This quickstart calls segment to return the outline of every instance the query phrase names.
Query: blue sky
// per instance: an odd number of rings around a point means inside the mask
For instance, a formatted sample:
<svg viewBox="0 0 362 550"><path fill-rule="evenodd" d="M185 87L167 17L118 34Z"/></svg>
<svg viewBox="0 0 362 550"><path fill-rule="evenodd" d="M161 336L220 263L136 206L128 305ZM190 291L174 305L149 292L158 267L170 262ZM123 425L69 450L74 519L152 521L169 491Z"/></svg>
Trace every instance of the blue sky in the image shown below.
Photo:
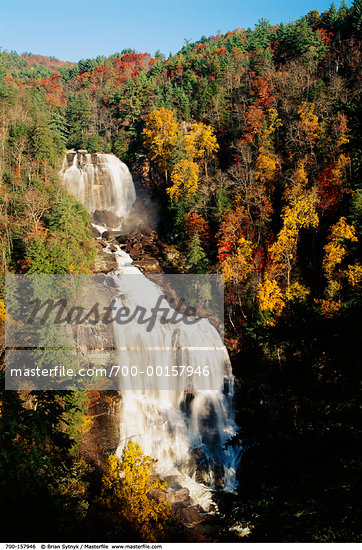
<svg viewBox="0 0 362 550"><path fill-rule="evenodd" d="M253 27L259 18L263 17L270 20L272 24L294 20L313 9L317 9L322 12L330 6L330 0L177 0L97 0L0 0L0 49L15 50L19 53L26 51L46 55L52 55L63 60L77 61L82 58L109 55L128 47L153 54L158 49L167 55L171 50L174 54L182 47L185 39L196 41L203 35L209 36L220 30L224 33L237 27Z"/></svg>

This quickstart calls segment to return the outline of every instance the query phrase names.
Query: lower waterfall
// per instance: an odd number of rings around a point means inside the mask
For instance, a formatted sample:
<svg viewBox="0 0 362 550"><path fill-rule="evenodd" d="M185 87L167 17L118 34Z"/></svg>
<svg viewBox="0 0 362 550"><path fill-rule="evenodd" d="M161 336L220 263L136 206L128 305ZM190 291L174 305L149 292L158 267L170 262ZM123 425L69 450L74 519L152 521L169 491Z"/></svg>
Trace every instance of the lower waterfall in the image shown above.
<svg viewBox="0 0 362 550"><path fill-rule="evenodd" d="M117 454L121 456L123 448L131 440L140 444L145 453L158 460L157 470L161 477L166 480L171 488L184 487L189 488L191 501L206 511L212 507L211 493L214 488L233 491L236 485L236 471L240 450L227 443L236 433L233 405L234 381L229 357L217 330L204 318L195 326L190 326L183 338L189 348L204 346L213 349L221 349L223 353L208 356L211 374L217 374L217 381L211 385L212 389L185 390L180 382L180 387L165 390L165 380L160 378L160 387L150 389L137 387L122 391L120 427L120 438ZM132 258L117 245L113 243L104 250L116 256L118 267L112 274L123 300L120 306L128 306L132 310L138 305L144 305L142 300L155 304L163 290L132 265ZM77 197L88 197L88 210L105 208L108 200L94 193L94 179L84 177L83 171L76 167L79 163L76 156L71 167L64 169L68 160L63 163L62 179L67 189ZM129 213L133 195L128 178L124 179L124 172L112 173L118 180L112 189L119 190L119 195L113 198L113 207L119 212ZM173 325L157 322L150 333L145 333L144 347L151 347L154 336L167 350L176 337L177 328ZM118 348L137 344L142 340L142 334L135 334L134 324L114 327L114 339ZM104 164L116 165L115 158L111 155L98 155ZM168 359L170 364L176 364L181 358L171 349ZM87 166L88 174L96 174L98 169ZM137 281L141 283L143 293L138 292ZM86 161L91 164L93 157L89 156ZM108 174L107 169L102 168L102 174Z"/></svg>
<svg viewBox="0 0 362 550"><path fill-rule="evenodd" d="M232 491L235 486L235 474L240 451L231 446L223 448L227 441L235 435L236 427L233 420L233 380L230 361L225 349L221 355L210 352L207 357L211 375L216 373L219 388L199 390L192 392L185 391L181 382L179 389L164 389L165 379L160 380L160 389L151 390L143 389L125 390L122 395L121 430L120 444L117 453L120 456L125 445L131 440L140 444L146 454L158 459L157 471L172 486L188 487L192 500L207 510L211 504L210 486ZM121 303L131 307L136 304L144 305L142 298L133 286L132 281L142 277L143 294L154 304L162 293L161 289L132 266L132 260L128 254L119 249L116 253L120 269L113 273L118 277L118 285L121 292L127 299ZM216 329L204 318L197 325L188 327L187 334L182 337L183 344L190 348L197 347L222 348L222 341ZM177 328L170 324L163 325L158 321L144 345L149 347L156 343L162 342L165 350L169 348ZM117 346L121 348L135 337L134 327L124 326L115 335ZM168 354L168 364L176 364L180 359L172 349ZM133 331L127 334L127 330Z"/></svg>

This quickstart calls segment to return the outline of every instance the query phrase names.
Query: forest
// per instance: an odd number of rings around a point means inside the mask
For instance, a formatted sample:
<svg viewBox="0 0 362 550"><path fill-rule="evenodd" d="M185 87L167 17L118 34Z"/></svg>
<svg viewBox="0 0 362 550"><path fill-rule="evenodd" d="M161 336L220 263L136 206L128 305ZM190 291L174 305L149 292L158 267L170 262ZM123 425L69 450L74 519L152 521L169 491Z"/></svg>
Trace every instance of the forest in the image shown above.
<svg viewBox="0 0 362 550"><path fill-rule="evenodd" d="M355 0L349 8L345 0L322 13L314 9L297 21L273 26L263 18L251 29L239 29L189 42L175 55L140 53L131 49L74 63L34 54L0 51L0 322L1 326L0 451L0 498L3 510L2 539L7 541L82 540L277 542L356 542L361 540L361 472L360 343L362 293L361 66L362 0ZM225 339L236 381L236 422L240 429L230 445L242 445L236 494L215 491L217 534L187 532L178 523L169 506L157 497L164 484L151 473L156 459L131 442L120 459L101 450L99 461L84 452L83 437L92 428L92 391L6 391L4 384L5 273L91 273L96 251L87 210L61 187L59 173L66 149L115 154L133 170L145 174L143 184L158 209L157 233L173 251L170 268L173 273L222 273L225 284ZM230 532L230 524L238 522L250 531L244 539ZM20 532L13 532L11 517L22 517Z"/></svg>

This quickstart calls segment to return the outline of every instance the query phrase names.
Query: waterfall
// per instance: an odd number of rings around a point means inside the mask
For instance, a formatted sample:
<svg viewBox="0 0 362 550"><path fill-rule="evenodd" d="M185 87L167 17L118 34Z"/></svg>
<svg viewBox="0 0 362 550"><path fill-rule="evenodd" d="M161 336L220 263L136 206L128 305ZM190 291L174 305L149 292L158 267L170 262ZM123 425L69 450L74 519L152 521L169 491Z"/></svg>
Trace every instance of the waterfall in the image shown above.
<svg viewBox="0 0 362 550"><path fill-rule="evenodd" d="M153 348L148 361L154 364L197 364L197 354L201 364L207 363L214 379L205 381L205 389L190 392L185 389L184 379L177 379L179 387L175 389L167 389L169 378L159 378L159 389L140 389L136 380L135 389L122 392L121 440L117 453L120 457L123 448L129 440L139 443L147 454L158 459L157 469L160 475L172 485L186 486L190 491L191 498L205 509L210 508L211 500L210 487L223 487L227 490L234 490L236 469L240 450L224 446L237 430L233 420L233 393L234 387L230 361L217 330L205 319L200 319L196 325L184 327L182 336L176 333L181 329L173 324L157 322L151 333L146 333L144 325L125 325L115 336L118 349L143 342L145 348ZM149 310L162 293L162 289L144 276L132 263L130 256L120 249L116 252L119 268L115 273L118 279L117 283L123 298L117 309L128 306L131 311L136 303L141 304ZM145 354L148 350L141 349L137 352L132 351L130 363L141 364L145 357L137 359L137 354ZM187 358L174 349L173 343L179 337L186 351ZM122 351L120 364L128 363ZM191 351L195 348L206 349L210 351ZM159 347L163 349L159 355L154 350ZM222 353L214 352L221 349Z"/></svg>
<svg viewBox="0 0 362 550"><path fill-rule="evenodd" d="M113 212L118 217L125 217L131 210L136 198L135 190L132 178L127 166L116 157L110 154L92 153L92 154L80 152L76 153L70 152L65 155L60 175L64 186L67 190L71 194L85 206L92 215L96 209Z"/></svg>
<svg viewBox="0 0 362 550"><path fill-rule="evenodd" d="M146 349L154 346L167 351L166 355L168 364L175 365L192 357L192 353L198 355L200 351L189 351L195 348L208 348L211 352L203 352L203 361L206 355L213 380L200 389L191 391L185 389L184 379L177 380L178 386L169 388L164 377L159 378L159 387L148 389L138 386L122 391L119 446L116 453L120 456L125 445L131 440L140 444L146 454L158 459L157 472L173 487L188 487L192 501L208 511L211 505L211 488L222 488L232 491L235 487L236 469L241 450L226 444L236 433L233 408L234 381L229 357L218 332L206 319L200 319L196 325L185 326L180 338L180 328L158 319L152 331L147 333L143 325L115 325L114 339L118 349L130 346L137 346L136 357L134 350L130 362L134 364L138 354L151 353ZM69 167L69 158L64 159L62 174L63 181L71 193L83 200L90 210L104 208L106 200L110 201L110 195L118 190L118 195L112 195L112 206L117 214L130 211L134 195L132 179L126 167L111 155L85 155L85 160L81 162L76 154ZM113 242L105 251L116 256L118 267L112 274L120 295L118 307L128 307L133 311L138 304L149 310L163 292L161 288L144 275L132 263L132 258ZM175 342L179 338L187 349L187 357L181 357L179 349L175 352ZM98 193L96 186L112 187L103 194ZM118 364L128 364L123 351ZM157 355L152 354L153 362L157 361ZM212 350L222 350L218 354ZM102 176L106 181L100 182ZM138 356L144 361L145 357Z"/></svg>

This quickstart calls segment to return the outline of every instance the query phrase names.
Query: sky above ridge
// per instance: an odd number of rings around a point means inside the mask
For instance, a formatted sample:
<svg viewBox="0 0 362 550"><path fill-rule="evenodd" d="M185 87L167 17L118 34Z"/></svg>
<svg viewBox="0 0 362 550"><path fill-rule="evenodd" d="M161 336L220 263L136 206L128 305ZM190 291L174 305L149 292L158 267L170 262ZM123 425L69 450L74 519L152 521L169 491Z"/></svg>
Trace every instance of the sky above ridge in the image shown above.
<svg viewBox="0 0 362 550"><path fill-rule="evenodd" d="M156 49L167 55L178 52L187 39L192 42L196 41L203 35L207 36L216 34L219 30L223 33L238 27L253 28L258 19L263 18L269 19L272 24L294 20L314 9L322 12L330 6L330 0L227 0L146 0L60 0L6 0L0 0L0 49L9 51L28 52L53 56L63 60L76 61L82 58L110 55L125 48L130 48L155 54Z"/></svg>

